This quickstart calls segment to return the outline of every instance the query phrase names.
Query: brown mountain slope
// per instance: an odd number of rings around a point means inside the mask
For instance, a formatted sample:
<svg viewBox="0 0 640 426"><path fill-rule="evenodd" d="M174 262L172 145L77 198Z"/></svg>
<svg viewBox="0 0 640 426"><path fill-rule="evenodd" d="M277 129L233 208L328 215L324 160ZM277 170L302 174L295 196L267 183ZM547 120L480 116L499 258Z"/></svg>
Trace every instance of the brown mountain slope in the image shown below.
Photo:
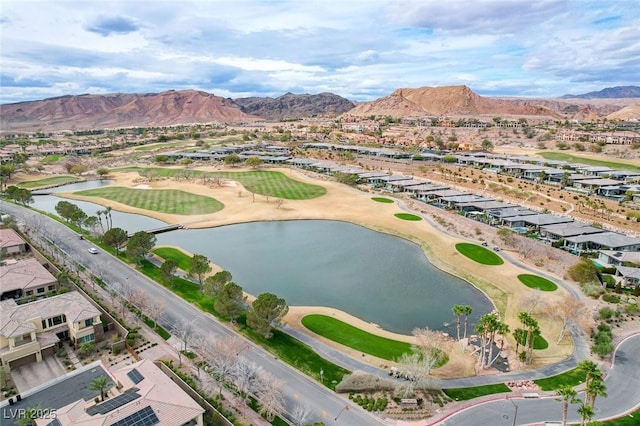
<svg viewBox="0 0 640 426"><path fill-rule="evenodd" d="M260 118L242 112L232 101L202 91L187 90L183 91L168 91L156 94L120 94L66 96L36 101L0 105L0 119L3 130L47 130L109 128L139 126L162 126L193 123L254 121Z"/></svg>
<svg viewBox="0 0 640 426"><path fill-rule="evenodd" d="M544 106L538 105L521 105L510 100L484 97L478 95L466 86L445 86L439 87L404 88L396 90L390 95L371 102L361 104L347 113L358 116L375 115L389 115L393 116L418 115L450 116L469 115L508 115L531 116L546 116L556 118L562 118L560 114Z"/></svg>
<svg viewBox="0 0 640 426"><path fill-rule="evenodd" d="M314 95L308 94L297 94L287 93L277 98L259 97L240 98L233 100L241 109L245 113L259 116L271 120L294 119L299 118L316 116L333 117L350 110L356 105L352 102L333 93L322 93Z"/></svg>
<svg viewBox="0 0 640 426"><path fill-rule="evenodd" d="M629 120L640 121L640 103L630 105L619 110L609 115L605 118L613 120Z"/></svg>

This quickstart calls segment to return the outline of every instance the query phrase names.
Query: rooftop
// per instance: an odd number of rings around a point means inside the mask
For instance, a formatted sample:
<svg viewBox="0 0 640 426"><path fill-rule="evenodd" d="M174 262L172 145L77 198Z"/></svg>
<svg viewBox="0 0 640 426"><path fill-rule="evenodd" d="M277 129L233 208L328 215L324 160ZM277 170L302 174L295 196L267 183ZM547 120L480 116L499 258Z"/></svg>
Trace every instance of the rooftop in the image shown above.
<svg viewBox="0 0 640 426"><path fill-rule="evenodd" d="M57 279L34 258L28 258L5 264L0 266L0 294L17 289L23 289L34 288L57 282Z"/></svg>
<svg viewBox="0 0 640 426"><path fill-rule="evenodd" d="M13 247L17 245L24 244L25 242L13 229L7 228L5 229L0 229L0 249L8 247Z"/></svg>

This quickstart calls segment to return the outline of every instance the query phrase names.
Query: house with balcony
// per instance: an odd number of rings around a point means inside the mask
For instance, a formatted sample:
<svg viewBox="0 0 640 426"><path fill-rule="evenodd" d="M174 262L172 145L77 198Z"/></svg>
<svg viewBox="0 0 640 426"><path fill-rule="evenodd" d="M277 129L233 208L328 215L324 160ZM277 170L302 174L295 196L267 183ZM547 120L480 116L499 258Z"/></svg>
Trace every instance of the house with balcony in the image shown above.
<svg viewBox="0 0 640 426"><path fill-rule="evenodd" d="M574 253L580 253L584 251L606 250L623 251L640 251L640 238L631 237L626 235L614 232L605 232L589 235L581 235L573 237L569 237L565 239L564 248Z"/></svg>
<svg viewBox="0 0 640 426"><path fill-rule="evenodd" d="M603 265L616 266L636 266L640 267L640 251L630 251L608 250L599 250L598 262Z"/></svg>
<svg viewBox="0 0 640 426"><path fill-rule="evenodd" d="M101 340L103 336L103 330L100 317L100 311L95 307L78 292L69 292L64 294L19 305L12 298L0 302L0 360L2 364L14 368L34 362L38 362L47 356L52 355L56 352L59 340L68 338L74 345Z"/></svg>

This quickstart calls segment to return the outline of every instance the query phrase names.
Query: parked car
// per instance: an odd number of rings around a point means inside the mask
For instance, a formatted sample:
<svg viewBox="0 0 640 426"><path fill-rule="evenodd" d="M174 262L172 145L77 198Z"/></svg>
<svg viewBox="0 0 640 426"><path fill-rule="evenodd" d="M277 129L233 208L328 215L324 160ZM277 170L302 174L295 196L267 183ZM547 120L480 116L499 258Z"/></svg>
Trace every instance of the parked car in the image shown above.
<svg viewBox="0 0 640 426"><path fill-rule="evenodd" d="M89 249L88 247L88 251L92 254L98 254L98 250L96 248L90 247Z"/></svg>

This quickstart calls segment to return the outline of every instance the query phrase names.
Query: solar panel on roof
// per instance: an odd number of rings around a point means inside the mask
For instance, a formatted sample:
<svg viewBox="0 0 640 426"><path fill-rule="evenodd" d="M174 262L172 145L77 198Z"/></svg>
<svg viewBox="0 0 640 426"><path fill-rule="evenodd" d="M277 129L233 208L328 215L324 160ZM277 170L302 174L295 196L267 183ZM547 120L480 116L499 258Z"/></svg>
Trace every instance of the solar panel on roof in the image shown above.
<svg viewBox="0 0 640 426"><path fill-rule="evenodd" d="M151 426L160 423L159 419L151 407L148 406L116 422L111 424L110 426Z"/></svg>
<svg viewBox="0 0 640 426"><path fill-rule="evenodd" d="M133 369L127 373L127 376L131 379L134 384L137 384L143 380L144 378L139 371L135 368Z"/></svg>
<svg viewBox="0 0 640 426"><path fill-rule="evenodd" d="M100 414L105 414L114 410L130 402L140 398L140 395L136 392L140 389L136 388L131 388L123 393L111 399L105 401L97 405L90 407L86 410L87 414L91 415Z"/></svg>

